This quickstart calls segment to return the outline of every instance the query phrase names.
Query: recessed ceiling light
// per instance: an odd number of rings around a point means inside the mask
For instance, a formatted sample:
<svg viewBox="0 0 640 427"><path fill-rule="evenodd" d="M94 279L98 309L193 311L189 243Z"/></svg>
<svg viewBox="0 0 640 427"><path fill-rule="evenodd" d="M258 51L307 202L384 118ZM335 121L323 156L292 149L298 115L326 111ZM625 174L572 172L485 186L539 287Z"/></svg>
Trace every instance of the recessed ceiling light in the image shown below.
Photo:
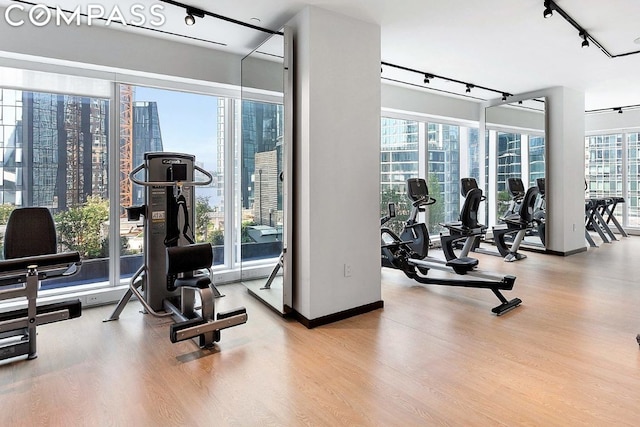
<svg viewBox="0 0 640 427"><path fill-rule="evenodd" d="M639 44L640 44L640 37L639 37L635 39L634 42L634 43Z"/></svg>
<svg viewBox="0 0 640 427"><path fill-rule="evenodd" d="M253 16L250 20L256 23L260 23L262 21L258 18L254 17Z"/></svg>

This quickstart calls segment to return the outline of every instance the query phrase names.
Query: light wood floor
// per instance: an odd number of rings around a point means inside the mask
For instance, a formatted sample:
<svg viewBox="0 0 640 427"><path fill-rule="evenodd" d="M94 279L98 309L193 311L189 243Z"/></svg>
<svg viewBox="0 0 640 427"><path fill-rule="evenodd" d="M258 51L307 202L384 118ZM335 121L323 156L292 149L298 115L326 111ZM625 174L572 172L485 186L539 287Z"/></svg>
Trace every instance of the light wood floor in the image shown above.
<svg viewBox="0 0 640 427"><path fill-rule="evenodd" d="M139 304L131 301L117 322L101 323L113 306L87 309L79 319L39 327L39 358L0 366L0 426L352 426L522 426L616 426L640 424L640 350L634 338L640 330L640 284L638 280L640 238L634 237L566 258L530 253L528 259L510 265L488 255L478 255L481 267L518 275L515 290L504 294L521 297L524 305L498 318L489 311L498 301L488 290L420 286L395 271L383 270L384 309L311 330L280 318L249 296L239 284L222 287L227 296L219 302L222 310L245 304L249 314L248 324L222 331L222 339L216 352L199 351L193 342L170 344L167 321L139 314Z"/></svg>

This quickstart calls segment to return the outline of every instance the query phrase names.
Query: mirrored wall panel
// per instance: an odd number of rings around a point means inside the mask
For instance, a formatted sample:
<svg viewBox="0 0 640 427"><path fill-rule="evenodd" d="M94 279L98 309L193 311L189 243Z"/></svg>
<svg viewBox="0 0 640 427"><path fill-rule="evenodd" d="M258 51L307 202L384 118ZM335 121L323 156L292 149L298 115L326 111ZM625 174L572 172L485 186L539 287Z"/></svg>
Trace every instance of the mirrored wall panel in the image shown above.
<svg viewBox="0 0 640 427"><path fill-rule="evenodd" d="M487 205L486 222L497 229L514 226L512 221L520 220L530 223L521 243L521 248L544 249L546 234L547 207L545 198L546 182L546 160L547 156L545 132L546 122L545 98L536 98L486 108L485 115L486 138L485 143L485 160Z"/></svg>
<svg viewBox="0 0 640 427"><path fill-rule="evenodd" d="M250 293L281 314L286 314L291 306L290 250L290 214L291 210L289 169L292 159L291 155L292 121L290 116L292 101L291 87L292 87L291 69L288 65L290 47L288 30L280 34L274 34L242 60L241 69L242 76L241 119L241 163L240 168L241 202L241 246L240 251L242 280ZM268 269L268 277L264 277Z"/></svg>

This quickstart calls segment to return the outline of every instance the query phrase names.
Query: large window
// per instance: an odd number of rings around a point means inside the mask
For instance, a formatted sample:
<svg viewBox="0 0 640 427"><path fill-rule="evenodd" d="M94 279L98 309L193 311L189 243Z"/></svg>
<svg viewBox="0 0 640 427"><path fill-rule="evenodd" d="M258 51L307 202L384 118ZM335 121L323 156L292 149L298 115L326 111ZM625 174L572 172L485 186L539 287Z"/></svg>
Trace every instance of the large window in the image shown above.
<svg viewBox="0 0 640 427"><path fill-rule="evenodd" d="M65 284L101 282L107 280L109 244L108 233L109 211L108 182L109 124L109 100L96 97L38 92L0 88L0 228L4 229L10 212L17 207L41 206L49 208L57 226L59 251L69 250L78 251L84 261L84 267L72 282L65 280L51 280L44 282L44 287L55 287Z"/></svg>
<svg viewBox="0 0 640 427"><path fill-rule="evenodd" d="M84 260L80 272L69 279L56 279L43 282L45 289L73 285L114 286L124 282L142 263L143 237L142 221L127 220L126 207L144 204L144 189L132 184L128 177L130 172L143 162L145 151L166 151L196 155L196 165L213 175L212 184L195 188L195 222L191 224L196 240L211 242L214 246L215 274L230 280L240 276L232 247L239 234L224 231L239 228L229 207L240 212L240 207L225 202L233 199L233 191L240 191L234 165L237 154L239 100L230 98L235 93L226 88L165 81L167 87L180 87L177 91L116 82L130 78L98 71L93 78L0 67L2 82L12 87L0 87L0 247L9 213L20 206L47 206L53 215L58 233L59 251L78 250ZM146 81L144 77L134 76L135 81Z"/></svg>
<svg viewBox="0 0 640 427"><path fill-rule="evenodd" d="M478 130L457 125L382 117L381 126L381 216L386 214L389 202L394 202L396 206L397 220L388 224L391 228L399 229L409 213L411 205L406 195L406 179L416 177L423 177L427 182L429 192L437 201L427 211L424 219L432 235L437 234L441 229L440 223L458 220L460 209L460 177L479 175L481 150L478 144Z"/></svg>
<svg viewBox="0 0 640 427"><path fill-rule="evenodd" d="M145 204L145 189L129 180L129 172L144 162L144 153L161 151L194 155L198 166L208 171L215 179L207 186L195 186L195 222L192 226L195 242L211 242L214 247L214 265L225 264L224 253L225 206L224 199L224 163L223 159L225 139L224 124L227 115L225 99L207 95L119 84L120 96L120 144L120 193L121 277L129 277L142 263L143 236L142 221L129 221L125 213L125 207Z"/></svg>
<svg viewBox="0 0 640 427"><path fill-rule="evenodd" d="M383 117L381 123L381 216L386 215L389 203L395 203L398 218L386 225L397 231L401 229L402 222L409 214L411 206L406 194L406 179L418 177L419 171L419 131L418 122L409 120L396 119Z"/></svg>
<svg viewBox="0 0 640 427"><path fill-rule="evenodd" d="M587 137L585 140L585 163L587 171L586 175L588 187L588 193L590 197L623 196L622 180L623 176L622 161L622 148L623 134L614 134L612 135L606 135Z"/></svg>
<svg viewBox="0 0 640 427"><path fill-rule="evenodd" d="M599 198L615 196L625 198L625 203L617 206L615 213L616 217L625 227L640 228L640 132L621 132L609 134L589 136L585 138L585 180L587 184L586 197Z"/></svg>
<svg viewBox="0 0 640 427"><path fill-rule="evenodd" d="M625 223L630 227L640 227L640 133L630 133L627 137L627 154L628 164L627 168L628 190L626 197L627 209L627 215Z"/></svg>

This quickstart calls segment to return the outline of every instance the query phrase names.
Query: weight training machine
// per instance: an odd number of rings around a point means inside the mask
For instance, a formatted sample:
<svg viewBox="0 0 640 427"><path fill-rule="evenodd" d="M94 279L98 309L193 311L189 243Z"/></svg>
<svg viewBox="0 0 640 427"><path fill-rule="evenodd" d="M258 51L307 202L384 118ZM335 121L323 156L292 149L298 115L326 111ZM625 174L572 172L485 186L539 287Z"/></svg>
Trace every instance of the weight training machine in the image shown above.
<svg viewBox="0 0 640 427"><path fill-rule="evenodd" d="M10 215L7 225L4 242L4 260L0 262L0 300L26 298L27 308L0 313L0 360L7 360L26 355L29 360L37 357L36 328L45 324L80 317L82 309L79 299L44 305L37 305L38 292L41 281L61 276L70 276L78 272L81 265L80 255L76 251L57 254L57 241L55 225L48 209L41 207L16 208Z"/></svg>
<svg viewBox="0 0 640 427"><path fill-rule="evenodd" d="M137 220L144 216L144 263L130 279L129 287L110 316L103 321L117 320L129 299L135 295L144 308L145 312L157 317L172 316L176 322L170 328L170 339L172 343L198 337L200 347L211 347L220 339L220 330L246 323L247 317L246 308L240 307L229 311L215 313L215 298L221 296L212 283L213 248L209 243L195 243L190 224L194 223L195 199L193 188L210 184L213 178L209 173L195 164L195 156L182 153L150 152L144 154L144 163L132 170L129 176L132 182L145 188L145 205L127 208L128 219ZM195 170L208 177L205 181L195 181ZM140 181L134 176L144 169L145 179ZM195 306L198 294L201 306Z"/></svg>
<svg viewBox="0 0 640 427"><path fill-rule="evenodd" d="M389 204L389 210L387 215L381 219L381 256L382 266L400 270L408 277L422 284L441 285L490 289L502 303L493 308L492 312L499 316L513 309L522 303L518 297L508 301L500 291L505 290L512 290L516 277L509 275L502 276L477 270L478 260L473 258L461 257L446 261L428 256L429 244L429 234L425 223L418 221L418 214L437 201L429 195L427 184L423 178L412 178L407 181L407 194L412 203L411 213L405 224L400 236L383 225L396 216L394 203ZM428 277L429 269L435 269L465 277L456 279L445 279Z"/></svg>

